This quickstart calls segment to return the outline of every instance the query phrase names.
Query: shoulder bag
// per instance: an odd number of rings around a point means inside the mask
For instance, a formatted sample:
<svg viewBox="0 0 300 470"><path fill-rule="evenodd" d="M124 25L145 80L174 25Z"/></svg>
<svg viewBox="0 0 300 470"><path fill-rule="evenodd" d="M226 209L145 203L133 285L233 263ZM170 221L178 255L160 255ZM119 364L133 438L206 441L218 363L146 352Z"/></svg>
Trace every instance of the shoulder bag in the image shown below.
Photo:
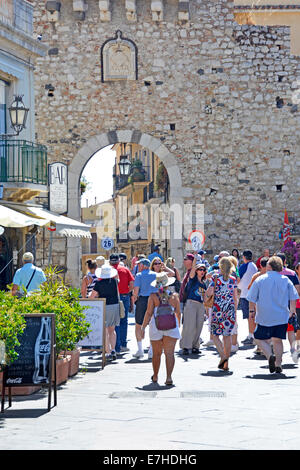
<svg viewBox="0 0 300 470"><path fill-rule="evenodd" d="M203 301L204 307L208 308L212 308L214 303L215 292L216 284L218 276L216 276L214 280L214 289L212 295L209 297L205 296L204 303Z"/></svg>
<svg viewBox="0 0 300 470"><path fill-rule="evenodd" d="M28 289L28 288L31 283L32 280L35 274L36 270L36 268L35 268L32 274L30 279L25 288L26 290L26 294ZM25 292L23 291L18 291L16 295L18 297L16 298L21 298L26 296Z"/></svg>

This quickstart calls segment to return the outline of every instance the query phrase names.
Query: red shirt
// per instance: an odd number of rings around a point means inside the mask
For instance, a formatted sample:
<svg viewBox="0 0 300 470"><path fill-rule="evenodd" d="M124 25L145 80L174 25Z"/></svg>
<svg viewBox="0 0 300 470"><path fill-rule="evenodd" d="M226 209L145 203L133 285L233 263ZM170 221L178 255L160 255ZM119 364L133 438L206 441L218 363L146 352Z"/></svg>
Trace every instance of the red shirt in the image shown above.
<svg viewBox="0 0 300 470"><path fill-rule="evenodd" d="M129 282L134 281L134 277L131 272L127 267L117 264L112 266L117 270L119 277L118 289L120 294L128 294L129 292Z"/></svg>

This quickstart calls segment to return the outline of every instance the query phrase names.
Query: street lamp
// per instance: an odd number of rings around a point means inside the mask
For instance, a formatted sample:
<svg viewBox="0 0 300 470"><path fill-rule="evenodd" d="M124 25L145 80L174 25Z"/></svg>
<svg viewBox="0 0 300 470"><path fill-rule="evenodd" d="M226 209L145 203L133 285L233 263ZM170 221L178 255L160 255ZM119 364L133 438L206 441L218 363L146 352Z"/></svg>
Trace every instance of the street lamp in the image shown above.
<svg viewBox="0 0 300 470"><path fill-rule="evenodd" d="M123 153L120 157L120 161L118 165L119 165L120 175L125 176L129 176L131 168L131 162L128 158L128 156L125 151L126 144L123 144Z"/></svg>
<svg viewBox="0 0 300 470"><path fill-rule="evenodd" d="M5 137L3 138L18 136L21 131L25 128L27 117L30 108L26 108L24 104L22 99L24 95L14 95L15 97L14 101L8 109L12 126L16 133L14 134L1 134L1 137Z"/></svg>

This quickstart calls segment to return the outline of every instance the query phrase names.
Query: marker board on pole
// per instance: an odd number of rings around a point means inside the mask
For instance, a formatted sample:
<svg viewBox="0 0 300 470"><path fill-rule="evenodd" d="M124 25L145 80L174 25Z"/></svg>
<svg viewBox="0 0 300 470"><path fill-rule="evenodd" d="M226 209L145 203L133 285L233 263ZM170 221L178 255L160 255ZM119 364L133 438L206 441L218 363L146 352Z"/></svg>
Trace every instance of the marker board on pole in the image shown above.
<svg viewBox="0 0 300 470"><path fill-rule="evenodd" d="M86 350L102 350L102 369L105 365L105 355L106 337L105 322L106 302L106 298L95 298L91 299L87 298L88 299L80 299L80 305L86 307L84 312L86 321L90 324L90 331L88 335L78 343L78 346Z"/></svg>

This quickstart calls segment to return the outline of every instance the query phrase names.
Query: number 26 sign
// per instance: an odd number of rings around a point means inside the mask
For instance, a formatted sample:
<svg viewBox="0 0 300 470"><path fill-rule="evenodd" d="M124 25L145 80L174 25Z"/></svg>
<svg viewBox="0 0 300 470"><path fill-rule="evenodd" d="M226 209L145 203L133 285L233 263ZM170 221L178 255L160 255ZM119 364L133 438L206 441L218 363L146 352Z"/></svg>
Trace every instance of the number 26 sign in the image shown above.
<svg viewBox="0 0 300 470"><path fill-rule="evenodd" d="M101 240L101 245L104 250L111 250L114 246L114 242L112 238L106 237Z"/></svg>

